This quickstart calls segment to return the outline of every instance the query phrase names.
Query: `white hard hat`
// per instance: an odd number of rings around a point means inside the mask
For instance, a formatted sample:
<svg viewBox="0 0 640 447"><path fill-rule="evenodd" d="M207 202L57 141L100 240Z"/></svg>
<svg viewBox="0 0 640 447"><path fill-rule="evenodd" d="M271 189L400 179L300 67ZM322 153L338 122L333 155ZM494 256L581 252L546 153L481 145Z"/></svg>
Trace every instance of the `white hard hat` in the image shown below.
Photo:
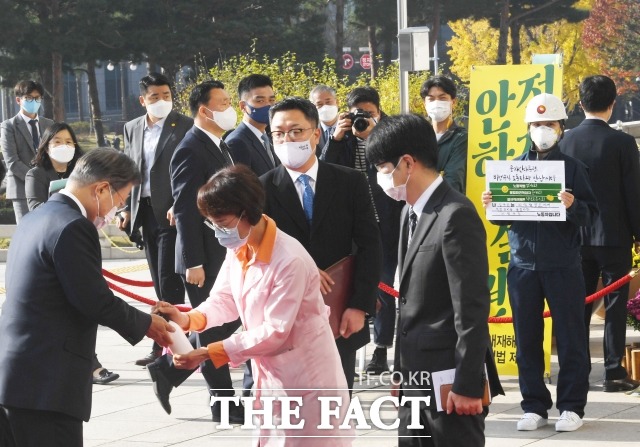
<svg viewBox="0 0 640 447"><path fill-rule="evenodd" d="M542 93L532 98L526 106L525 117L525 123L551 121L557 121L564 120L568 118L563 102L556 96L546 93Z"/></svg>

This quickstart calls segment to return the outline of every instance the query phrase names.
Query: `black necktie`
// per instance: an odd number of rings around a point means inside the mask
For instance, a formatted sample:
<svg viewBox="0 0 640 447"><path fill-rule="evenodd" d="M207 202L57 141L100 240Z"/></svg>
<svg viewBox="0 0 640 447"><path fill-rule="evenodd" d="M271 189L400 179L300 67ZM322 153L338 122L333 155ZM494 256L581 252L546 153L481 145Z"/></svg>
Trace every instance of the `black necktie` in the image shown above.
<svg viewBox="0 0 640 447"><path fill-rule="evenodd" d="M38 152L37 151L38 147L40 138L39 137L37 125L38 121L34 119L33 119L29 121L31 128L32 139L34 148L34 151Z"/></svg>
<svg viewBox="0 0 640 447"><path fill-rule="evenodd" d="M224 141L220 140L220 150L228 165L229 166L235 165L230 155L228 146L227 145Z"/></svg>
<svg viewBox="0 0 640 447"><path fill-rule="evenodd" d="M409 246L417 225L417 216L413 209L411 208L409 212L409 219L408 230L409 228L407 246Z"/></svg>

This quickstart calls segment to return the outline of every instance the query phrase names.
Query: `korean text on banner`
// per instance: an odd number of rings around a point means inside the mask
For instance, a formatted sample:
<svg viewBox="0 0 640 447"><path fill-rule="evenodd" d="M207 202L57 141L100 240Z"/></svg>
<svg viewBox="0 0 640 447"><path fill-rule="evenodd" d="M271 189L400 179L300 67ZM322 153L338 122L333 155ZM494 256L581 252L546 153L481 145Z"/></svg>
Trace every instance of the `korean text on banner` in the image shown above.
<svg viewBox="0 0 640 447"><path fill-rule="evenodd" d="M480 200L482 191L486 190L485 160L510 160L524 153L529 148L524 113L527 102L533 97L541 93L550 93L561 97L562 81L562 66L548 65L477 66L472 69L470 88L469 139L467 167L467 195L473 202L484 220L485 213ZM485 220L488 239L488 248L490 268L489 286L491 291L491 316L511 316L511 311L508 300L506 279L509 260L509 250L507 238L508 227L494 225ZM500 375L518 375L515 360L515 347L512 324L492 324L490 326L495 357ZM551 332L551 319L545 319L545 374L550 374Z"/></svg>

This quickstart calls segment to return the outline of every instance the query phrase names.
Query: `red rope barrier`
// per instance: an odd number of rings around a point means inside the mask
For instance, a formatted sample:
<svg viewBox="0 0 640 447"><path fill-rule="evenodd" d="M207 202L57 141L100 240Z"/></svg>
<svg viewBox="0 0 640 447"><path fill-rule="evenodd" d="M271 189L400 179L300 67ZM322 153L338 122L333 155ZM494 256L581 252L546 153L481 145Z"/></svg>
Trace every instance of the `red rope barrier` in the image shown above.
<svg viewBox="0 0 640 447"><path fill-rule="evenodd" d="M128 285L138 287L153 287L153 281L140 281L134 280L119 276L107 270L102 269L103 276L118 282Z"/></svg>
<svg viewBox="0 0 640 447"><path fill-rule="evenodd" d="M158 302L155 300L143 297L120 287L108 281L106 281L110 289L114 291L122 294L128 297L138 301L152 306ZM184 305L176 305L175 307L182 312L186 312L192 309L191 307Z"/></svg>
<svg viewBox="0 0 640 447"><path fill-rule="evenodd" d="M600 299L611 292L619 288L633 279L639 271L635 269L633 271L606 287L589 296L585 300L585 305ZM399 292L388 285L380 282L378 288L384 292L396 298L399 298ZM513 317L489 317L488 322L491 323L513 323ZM543 318L549 318L551 314L550 310L543 313Z"/></svg>
<svg viewBox="0 0 640 447"><path fill-rule="evenodd" d="M630 282L639 270L633 270L633 271L606 287L589 296L585 300L585 305L600 299L611 292ZM120 287L108 281L107 282L110 289L133 299L152 306L156 304L155 300L143 297ZM103 269L102 271L104 276L128 285L142 287L152 287L154 282L148 281L136 281L121 277ZM399 298L399 292L381 281L377 287L384 292L396 298ZM488 323L513 323L513 317L489 317ZM175 307L184 312L191 310L190 306L178 305ZM549 318L551 314L550 310L543 313L543 318Z"/></svg>

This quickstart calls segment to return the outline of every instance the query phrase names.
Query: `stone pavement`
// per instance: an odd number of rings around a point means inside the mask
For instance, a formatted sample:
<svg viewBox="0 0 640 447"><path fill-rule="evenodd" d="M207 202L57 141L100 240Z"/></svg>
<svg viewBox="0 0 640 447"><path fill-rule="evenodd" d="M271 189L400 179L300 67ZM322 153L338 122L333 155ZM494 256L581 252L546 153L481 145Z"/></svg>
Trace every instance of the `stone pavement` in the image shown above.
<svg viewBox="0 0 640 447"><path fill-rule="evenodd" d="M112 330L100 326L96 351L105 367L120 374L120 378L108 385L94 386L92 418L84 427L85 447L159 447L164 446L201 447L205 446L242 447L251 445L251 432L235 426L234 430L220 430L211 421L205 382L198 372L171 393L172 415L167 415L156 400L146 370L134 364L135 360L147 354L152 343L147 338L133 348ZM553 426L558 416L556 409L550 412L549 426L533 432L517 432L514 425L521 415L517 377L501 377L507 395L494 398L486 424L487 447L513 447L524 446L547 447L558 446L605 447L640 445L640 398L619 393L603 393L599 385L603 372L602 346L602 323L594 318L591 333L591 348L593 368L590 378L591 386L585 418L585 425L578 431L571 433L556 433ZM353 445L357 447L397 447L396 432L374 429L358 431ZM105 268L129 278L148 280L149 276L143 259L130 260L105 261ZM359 398L365 411L374 400L389 393L387 387L372 382L358 385L354 395ZM241 389L242 369L232 369L232 379L237 390ZM396 417L390 406L383 406L383 417L388 424ZM148 297L152 296L151 289L129 288L134 292ZM552 382L557 380L557 358L552 357ZM627 341L640 341L640 334L629 329ZM0 287L4 286L4 264L0 264ZM146 305L127 300L140 309L149 309ZM367 361L374 349L370 344L367 348ZM4 289L0 288L0 306L4 299ZM548 386L555 396L555 384Z"/></svg>

